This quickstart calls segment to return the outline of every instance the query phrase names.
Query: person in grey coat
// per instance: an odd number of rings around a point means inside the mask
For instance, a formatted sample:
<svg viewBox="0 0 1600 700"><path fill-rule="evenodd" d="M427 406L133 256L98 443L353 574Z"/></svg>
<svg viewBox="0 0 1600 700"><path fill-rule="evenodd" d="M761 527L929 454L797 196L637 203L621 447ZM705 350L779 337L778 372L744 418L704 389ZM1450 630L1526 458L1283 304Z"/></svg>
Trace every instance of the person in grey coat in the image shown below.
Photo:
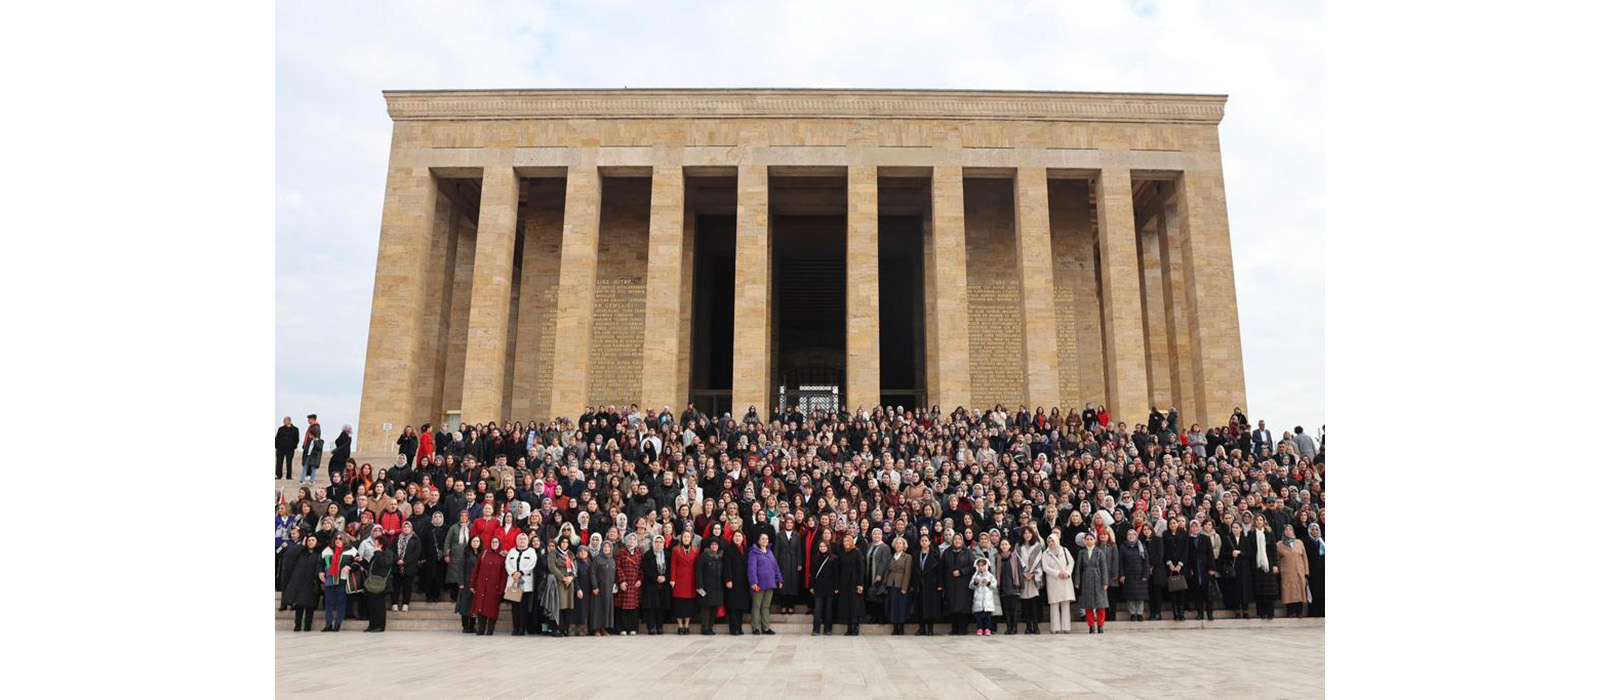
<svg viewBox="0 0 1600 700"><path fill-rule="evenodd" d="M1148 577L1151 571L1149 553L1140 538L1138 530L1129 528L1126 540L1120 547L1119 554L1121 565L1120 579L1122 586L1122 598L1126 602L1132 621L1144 621L1145 604L1149 597Z"/></svg>
<svg viewBox="0 0 1600 700"><path fill-rule="evenodd" d="M468 545L471 538L471 527L469 511L463 510L458 514L459 522L450 527L445 537L445 558L446 572L445 581L450 589L452 601L458 600L459 590L467 585L472 571L472 565L467 562Z"/></svg>
<svg viewBox="0 0 1600 700"><path fill-rule="evenodd" d="M1104 632L1105 608L1109 606L1108 591L1113 572L1111 548L1099 546L1094 536L1085 536L1083 546L1073 571L1074 583L1078 590L1077 599L1083 609L1090 634Z"/></svg>
<svg viewBox="0 0 1600 700"><path fill-rule="evenodd" d="M617 570L613 552L613 544L609 541L602 541L599 552L592 560L590 567L590 577L592 588L589 606L589 628L595 636L610 636L610 630L614 625L614 599Z"/></svg>

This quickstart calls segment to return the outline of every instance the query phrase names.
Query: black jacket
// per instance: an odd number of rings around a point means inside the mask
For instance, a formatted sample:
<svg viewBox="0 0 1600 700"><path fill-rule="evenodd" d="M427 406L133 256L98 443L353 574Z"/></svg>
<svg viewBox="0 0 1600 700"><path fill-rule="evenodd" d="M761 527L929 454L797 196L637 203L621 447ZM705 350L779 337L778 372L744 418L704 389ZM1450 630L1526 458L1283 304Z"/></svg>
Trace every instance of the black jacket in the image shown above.
<svg viewBox="0 0 1600 700"><path fill-rule="evenodd" d="M958 551L952 547L944 552L941 557L942 567L941 577L945 591L945 603L947 612L954 614L969 614L972 609L973 595L967 584L974 569L974 556L971 549L964 547Z"/></svg>
<svg viewBox="0 0 1600 700"><path fill-rule="evenodd" d="M719 551L718 556L712 556L709 550L702 550L696 561L696 587L706 592L697 599L701 607L718 607L724 604L729 577L724 564L725 553Z"/></svg>
<svg viewBox="0 0 1600 700"><path fill-rule="evenodd" d="M848 622L865 616L865 589L869 582L867 561L863 550L858 547L850 550L842 550L837 559L839 579L839 596L836 615L842 620ZM862 589L859 593L858 586Z"/></svg>
<svg viewBox="0 0 1600 700"><path fill-rule="evenodd" d="M746 554L731 546L723 549L723 567L726 572L726 578L732 582L732 587L727 589L726 606L729 610L749 610L753 607L752 593L748 576L747 559Z"/></svg>
<svg viewBox="0 0 1600 700"><path fill-rule="evenodd" d="M293 452L299 445L300 432L298 427L294 426L280 426L277 430L275 438L275 449Z"/></svg>
<svg viewBox="0 0 1600 700"><path fill-rule="evenodd" d="M936 551L928 552L924 563L922 553L912 555L913 576L912 581L913 599L918 608L922 620L937 619L941 614L943 605L942 596L943 579L944 575L940 554Z"/></svg>

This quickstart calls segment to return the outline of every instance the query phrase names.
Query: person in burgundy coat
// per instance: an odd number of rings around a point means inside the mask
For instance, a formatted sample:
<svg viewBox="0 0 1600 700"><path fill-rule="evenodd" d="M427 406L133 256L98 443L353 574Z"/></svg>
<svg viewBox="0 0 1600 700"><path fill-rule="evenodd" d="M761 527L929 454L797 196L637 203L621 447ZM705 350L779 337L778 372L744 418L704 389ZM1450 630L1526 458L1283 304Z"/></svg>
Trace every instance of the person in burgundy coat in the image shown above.
<svg viewBox="0 0 1600 700"><path fill-rule="evenodd" d="M498 539L490 539L487 543L487 548L479 559L471 577L474 596L472 612L477 620L477 634L492 636L503 598L507 579L503 555Z"/></svg>

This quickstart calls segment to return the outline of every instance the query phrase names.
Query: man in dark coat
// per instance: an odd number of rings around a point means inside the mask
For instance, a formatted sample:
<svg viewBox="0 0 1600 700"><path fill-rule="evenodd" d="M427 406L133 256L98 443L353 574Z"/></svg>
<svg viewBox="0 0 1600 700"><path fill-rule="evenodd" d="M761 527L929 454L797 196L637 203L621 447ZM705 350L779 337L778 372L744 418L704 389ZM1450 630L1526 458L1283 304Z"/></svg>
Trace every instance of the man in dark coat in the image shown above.
<svg viewBox="0 0 1600 700"><path fill-rule="evenodd" d="M927 636L932 634L932 626L941 616L944 576L940 554L924 536L923 543L913 560L912 599L916 602L919 624L916 636Z"/></svg>
<svg viewBox="0 0 1600 700"><path fill-rule="evenodd" d="M945 607L952 626L951 635L966 635L968 622L971 616L973 595L967 584L974 569L974 558L970 550L965 547L962 536L956 533L951 540L951 545L941 556L942 577L945 595Z"/></svg>
<svg viewBox="0 0 1600 700"><path fill-rule="evenodd" d="M846 623L847 627L846 636L858 636L861 619L865 616L865 589L868 582L868 564L863 551L856 546L855 538L847 536L843 539L841 552L838 558L839 588L837 618Z"/></svg>
<svg viewBox="0 0 1600 700"><path fill-rule="evenodd" d="M275 438L275 473L277 479L294 479L293 454L299 441L299 428L293 425L291 417L285 416L282 424L277 430Z"/></svg>

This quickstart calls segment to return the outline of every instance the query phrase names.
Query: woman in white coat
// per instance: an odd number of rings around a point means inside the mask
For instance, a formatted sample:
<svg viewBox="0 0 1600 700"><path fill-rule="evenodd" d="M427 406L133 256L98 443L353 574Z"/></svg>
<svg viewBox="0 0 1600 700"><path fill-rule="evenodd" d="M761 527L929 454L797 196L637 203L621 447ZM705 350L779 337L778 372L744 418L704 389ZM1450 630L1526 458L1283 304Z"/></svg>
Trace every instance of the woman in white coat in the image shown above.
<svg viewBox="0 0 1600 700"><path fill-rule="evenodd" d="M534 573L538 565L538 550L530 545L530 537L525 533L518 533L515 548L505 554L505 564L510 584L522 590L522 594L519 599L511 602L513 617L513 636L521 636L538 632L536 618L530 615L535 581Z"/></svg>
<svg viewBox="0 0 1600 700"><path fill-rule="evenodd" d="M1072 574L1074 569L1074 559L1069 551L1060 545L1060 533L1054 532L1049 536L1049 543L1042 556L1042 564L1049 604L1051 629L1053 634L1070 632L1072 613L1071 605L1075 599Z"/></svg>

